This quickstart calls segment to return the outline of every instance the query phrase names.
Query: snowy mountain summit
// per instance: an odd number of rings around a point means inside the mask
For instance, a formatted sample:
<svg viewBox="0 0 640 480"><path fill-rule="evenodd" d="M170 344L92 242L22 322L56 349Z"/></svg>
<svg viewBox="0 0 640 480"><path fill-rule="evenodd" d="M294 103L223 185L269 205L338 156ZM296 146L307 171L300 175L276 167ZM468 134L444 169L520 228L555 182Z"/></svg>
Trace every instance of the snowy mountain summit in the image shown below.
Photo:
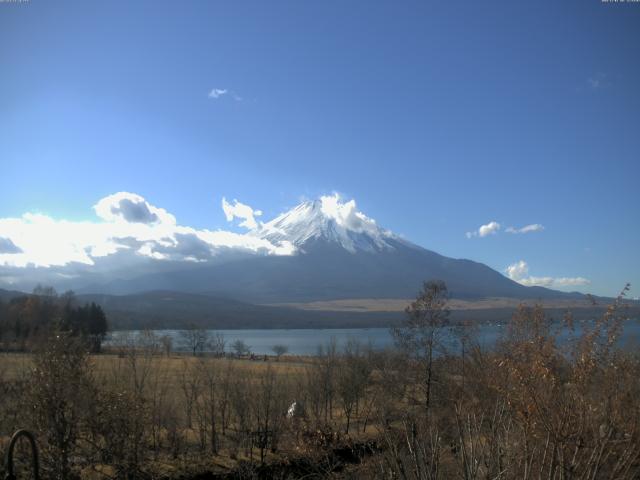
<svg viewBox="0 0 640 480"><path fill-rule="evenodd" d="M338 245L352 253L363 251L372 253L395 248L393 242L398 237L390 232L379 227L374 220L358 211L354 199L343 203L338 195L323 196L316 200L303 202L291 210L280 215L271 221L264 224L254 233L260 237L267 240L274 244L291 243L299 253L306 253L309 246L318 242L322 242Z"/></svg>

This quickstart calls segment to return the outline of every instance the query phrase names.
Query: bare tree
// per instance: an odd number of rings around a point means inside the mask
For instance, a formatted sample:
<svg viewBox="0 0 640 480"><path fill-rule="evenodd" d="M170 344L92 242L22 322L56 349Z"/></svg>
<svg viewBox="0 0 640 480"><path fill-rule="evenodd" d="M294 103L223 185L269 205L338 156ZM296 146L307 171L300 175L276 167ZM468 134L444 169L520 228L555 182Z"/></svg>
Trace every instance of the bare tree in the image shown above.
<svg viewBox="0 0 640 480"><path fill-rule="evenodd" d="M405 310L407 317L402 327L391 329L397 345L406 351L423 365L423 381L425 389L425 405L428 412L432 398L433 368L434 350L441 345L440 340L442 333L442 327L448 325L450 311L448 307L448 290L444 281L429 281L424 283L423 289L418 295L415 301L410 304Z"/></svg>
<svg viewBox="0 0 640 480"><path fill-rule="evenodd" d="M224 370L219 379L219 391L217 397L217 410L220 416L220 425L223 436L225 436L230 422L230 400L232 384L236 374L236 370L232 361L228 360L225 363Z"/></svg>
<svg viewBox="0 0 640 480"><path fill-rule="evenodd" d="M179 385L183 395L186 423L187 428L191 429L192 425L194 406L201 390L201 379L194 366L188 359L184 359L182 363L179 379Z"/></svg>
<svg viewBox="0 0 640 480"><path fill-rule="evenodd" d="M368 358L364 354L359 343L355 340L350 340L347 344L343 355L341 359L337 377L337 391L346 420L345 433L349 433L352 416L358 410L359 404L365 393L371 371L371 364Z"/></svg>
<svg viewBox="0 0 640 480"><path fill-rule="evenodd" d="M327 424L328 420L333 417L333 408L336 384L336 373L338 366L337 340L333 336L325 347L320 345L318 349L318 362L316 362L318 379L317 380L322 390L322 394L324 415L324 423Z"/></svg>
<svg viewBox="0 0 640 480"><path fill-rule="evenodd" d="M232 344L232 347L237 356L249 355L251 352L250 348L243 340L239 339Z"/></svg>
<svg viewBox="0 0 640 480"><path fill-rule="evenodd" d="M210 341L210 336L207 330L192 325L188 328L180 332L182 343L194 356L200 355L204 352Z"/></svg>
<svg viewBox="0 0 640 480"><path fill-rule="evenodd" d="M279 360L281 356L287 354L289 350L288 346L280 344L279 344L272 346L272 350L276 356L278 360Z"/></svg>
<svg viewBox="0 0 640 480"><path fill-rule="evenodd" d="M170 357L172 352L173 344L173 338L169 335L164 335L160 337L160 343L161 343L164 354L168 357Z"/></svg>
<svg viewBox="0 0 640 480"><path fill-rule="evenodd" d="M221 374L218 367L218 362L209 360L207 361L202 361L199 366L203 393L201 396L202 416L204 420L204 431L208 437L210 447L213 454L217 454L218 450L218 426L217 422L218 414L217 409L221 387Z"/></svg>
<svg viewBox="0 0 640 480"><path fill-rule="evenodd" d="M476 337L477 331L477 327L470 320L464 320L461 322L457 323L453 329L453 333L457 338L460 344L461 353L461 388L464 393L466 377L466 366L468 353L470 349L479 349L480 347Z"/></svg>
<svg viewBox="0 0 640 480"><path fill-rule="evenodd" d="M137 335L136 341L138 348L147 354L152 355L152 356L159 352L160 348L160 339L153 331L149 330L144 330Z"/></svg>
<svg viewBox="0 0 640 480"><path fill-rule="evenodd" d="M229 403L234 419L233 423L235 434L232 438L232 443L231 456L237 455L239 449L244 448L245 454L249 455L250 447L250 438L252 422L251 407L254 398L251 393L251 378L249 378L248 371L244 369L237 369L230 380L229 387Z"/></svg>
<svg viewBox="0 0 640 480"><path fill-rule="evenodd" d="M224 356L226 347L226 341L223 334L217 333L211 337L209 341L209 347L212 354L216 357L220 357Z"/></svg>

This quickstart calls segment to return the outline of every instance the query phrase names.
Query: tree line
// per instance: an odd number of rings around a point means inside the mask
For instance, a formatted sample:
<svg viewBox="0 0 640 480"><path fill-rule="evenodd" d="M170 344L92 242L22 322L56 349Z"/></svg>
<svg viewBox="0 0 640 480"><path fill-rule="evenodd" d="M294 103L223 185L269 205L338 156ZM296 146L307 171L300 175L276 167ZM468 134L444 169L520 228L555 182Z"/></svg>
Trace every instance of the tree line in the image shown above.
<svg viewBox="0 0 640 480"><path fill-rule="evenodd" d="M79 306L77 299L71 290L60 295L53 288L39 286L34 289L32 294L15 297L5 302L0 299L0 345L3 350L22 351L33 349L51 336L53 332L65 332L84 341L92 352L99 352L103 341L108 330L108 322L102 307L93 302Z"/></svg>

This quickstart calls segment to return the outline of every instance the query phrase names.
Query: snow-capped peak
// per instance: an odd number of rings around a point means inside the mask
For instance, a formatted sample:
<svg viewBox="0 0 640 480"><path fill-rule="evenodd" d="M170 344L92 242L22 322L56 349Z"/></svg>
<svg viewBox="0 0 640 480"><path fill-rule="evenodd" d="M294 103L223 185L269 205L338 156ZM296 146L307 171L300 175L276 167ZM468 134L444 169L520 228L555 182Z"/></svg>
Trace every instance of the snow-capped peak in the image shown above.
<svg viewBox="0 0 640 480"><path fill-rule="evenodd" d="M289 242L299 249L304 252L304 245L311 240L323 240L338 244L350 252L354 253L359 250L368 251L375 251L394 248L387 240L395 237L392 233L381 228L370 218L358 211L354 200L343 202L337 194L330 196L323 196L316 200L303 202L291 210L262 225L255 233L262 238L266 239L275 244Z"/></svg>

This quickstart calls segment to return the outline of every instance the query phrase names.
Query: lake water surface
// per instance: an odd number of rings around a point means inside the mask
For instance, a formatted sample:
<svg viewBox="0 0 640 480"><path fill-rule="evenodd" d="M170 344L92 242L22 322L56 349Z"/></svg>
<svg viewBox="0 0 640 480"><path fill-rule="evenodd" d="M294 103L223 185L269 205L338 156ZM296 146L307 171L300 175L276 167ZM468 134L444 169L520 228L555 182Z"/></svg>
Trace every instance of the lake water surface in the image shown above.
<svg viewBox="0 0 640 480"><path fill-rule="evenodd" d="M320 345L326 345L334 339L337 343L338 348L342 348L348 341L353 339L366 344L372 344L373 348L382 349L393 345L393 338L389 330L385 328L358 328L356 329L295 329L209 330L211 334L222 334L226 342L227 351L231 351L231 345L237 340L243 340L250 348L252 353L260 355L273 354L272 349L273 345L284 345L288 347L290 355L316 355ZM504 332L505 325L481 325L476 328L476 338L481 345L488 347L494 345ZM619 343L624 348L634 348L640 344L640 320L634 319L626 322ZM158 336L169 335L172 339L173 349L177 351L186 350L180 330L156 330L152 332ZM140 331L113 332L107 340L106 345L118 343L120 335L130 335L134 337L140 336ZM446 329L441 337L454 348L457 342L455 335L450 329ZM559 341L567 341L570 337L570 331L561 328L558 335ZM582 330L577 326L575 334Z"/></svg>

